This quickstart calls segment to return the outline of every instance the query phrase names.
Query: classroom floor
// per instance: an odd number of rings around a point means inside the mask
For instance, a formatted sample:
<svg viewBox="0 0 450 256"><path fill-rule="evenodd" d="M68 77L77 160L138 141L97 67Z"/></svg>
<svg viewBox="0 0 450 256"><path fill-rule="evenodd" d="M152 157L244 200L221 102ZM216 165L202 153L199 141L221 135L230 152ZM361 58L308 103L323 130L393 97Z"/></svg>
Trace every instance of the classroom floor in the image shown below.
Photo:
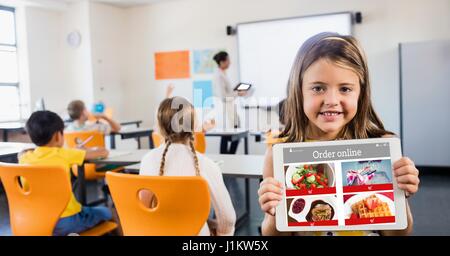
<svg viewBox="0 0 450 256"><path fill-rule="evenodd" d="M450 194L450 169L446 169L447 175L432 174L426 175L421 175L420 192L409 199L414 218L414 231L413 235L450 235L450 201L448 197ZM259 227L262 221L263 215L259 208L257 200L257 190L260 182L256 180L251 180L251 187L250 191L251 199L251 208L249 221L240 228L235 231L235 236L259 236ZM9 223L9 216L6 197L3 191L0 195L0 235L7 236L11 236L11 231ZM88 187L88 200L94 199L97 193L92 183ZM241 186L243 192L243 182L238 182Z"/></svg>

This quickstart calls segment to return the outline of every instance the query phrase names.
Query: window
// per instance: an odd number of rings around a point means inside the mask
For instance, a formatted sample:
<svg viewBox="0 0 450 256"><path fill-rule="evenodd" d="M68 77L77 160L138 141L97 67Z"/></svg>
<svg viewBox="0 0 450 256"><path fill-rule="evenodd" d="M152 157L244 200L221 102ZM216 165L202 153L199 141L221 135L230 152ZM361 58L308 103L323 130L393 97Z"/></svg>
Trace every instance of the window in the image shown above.
<svg viewBox="0 0 450 256"><path fill-rule="evenodd" d="M21 119L20 108L20 97L18 67L18 63L15 18L15 13L13 8L0 6L0 122L5 121L16 121Z"/></svg>

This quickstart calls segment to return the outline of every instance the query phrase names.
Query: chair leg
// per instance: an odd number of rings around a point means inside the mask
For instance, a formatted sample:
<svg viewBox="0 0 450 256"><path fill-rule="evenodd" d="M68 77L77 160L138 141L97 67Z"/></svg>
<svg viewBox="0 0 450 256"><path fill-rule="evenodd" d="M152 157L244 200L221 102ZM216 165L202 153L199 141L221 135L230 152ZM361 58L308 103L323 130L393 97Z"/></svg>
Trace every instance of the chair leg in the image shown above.
<svg viewBox="0 0 450 256"><path fill-rule="evenodd" d="M103 184L102 187L103 194L105 202L104 200L104 202L107 207L108 205L108 201L109 195L110 193L109 188L107 184Z"/></svg>

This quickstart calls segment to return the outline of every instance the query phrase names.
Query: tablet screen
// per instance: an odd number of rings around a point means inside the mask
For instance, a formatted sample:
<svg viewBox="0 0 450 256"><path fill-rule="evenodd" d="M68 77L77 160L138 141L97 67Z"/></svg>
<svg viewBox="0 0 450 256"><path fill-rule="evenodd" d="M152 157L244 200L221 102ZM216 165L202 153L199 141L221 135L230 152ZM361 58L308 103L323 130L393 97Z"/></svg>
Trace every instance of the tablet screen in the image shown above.
<svg viewBox="0 0 450 256"><path fill-rule="evenodd" d="M244 91L249 90L251 86L251 84L245 83L241 83L237 85L235 89L235 90Z"/></svg>
<svg viewBox="0 0 450 256"><path fill-rule="evenodd" d="M305 146L299 147L295 146L282 148L282 177L285 188L285 196L282 202L284 210L281 214L285 214L285 220L288 227L317 226L350 229L357 229L362 225L394 225L396 221L396 210L392 168L390 142L383 142L347 145L313 146L309 147Z"/></svg>

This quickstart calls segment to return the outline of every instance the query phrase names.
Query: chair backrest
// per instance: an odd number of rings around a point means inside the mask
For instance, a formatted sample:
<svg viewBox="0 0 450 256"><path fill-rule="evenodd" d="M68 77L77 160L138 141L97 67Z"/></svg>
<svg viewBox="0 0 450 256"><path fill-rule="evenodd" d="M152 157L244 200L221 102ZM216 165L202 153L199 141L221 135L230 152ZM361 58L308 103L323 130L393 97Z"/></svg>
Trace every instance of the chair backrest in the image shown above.
<svg viewBox="0 0 450 256"><path fill-rule="evenodd" d="M70 148L76 148L80 143L87 142L83 147L87 148L96 147L104 147L105 143L104 134L99 131L86 131L74 132L65 132L64 135L65 145ZM98 178L96 174L96 164L84 164L85 178L87 180L94 180ZM73 165L72 170L73 173L77 178L78 174L78 165Z"/></svg>
<svg viewBox="0 0 450 256"><path fill-rule="evenodd" d="M66 207L71 195L71 188L70 181L66 172L62 167L48 166L35 166L11 164L6 165L0 164L0 178L7 194L10 216L10 221L13 234L21 236L51 236L56 225L61 215ZM20 180L28 182L25 190Z"/></svg>
<svg viewBox="0 0 450 256"><path fill-rule="evenodd" d="M284 140L283 138L279 138L280 131L270 131L265 134L266 140L265 138L265 143L267 146L268 147L273 147L271 146L278 143L282 143Z"/></svg>
<svg viewBox="0 0 450 256"><path fill-rule="evenodd" d="M98 147L103 147L105 146L105 142L104 135L102 132L98 131L77 131L73 132L72 131L68 132L64 132L64 139L66 146L70 148L74 148L76 147L81 143L86 142L84 145L85 148Z"/></svg>
<svg viewBox="0 0 450 256"><path fill-rule="evenodd" d="M204 133L202 132L196 132L194 136L194 147L197 152L204 153L206 152L206 138ZM152 133L152 139L155 147L159 147L163 142L164 144L164 138L158 133L154 131Z"/></svg>
<svg viewBox="0 0 450 256"><path fill-rule="evenodd" d="M194 147L197 152L204 153L206 152L206 140L205 133L201 132L196 132L194 136Z"/></svg>
<svg viewBox="0 0 450 256"><path fill-rule="evenodd" d="M106 177L114 204L115 204L119 217L124 235L146 235L165 236L172 235L193 236L198 234L207 220L210 208L210 197L207 182L202 177L194 176L145 176L119 173L107 172ZM152 209L145 207L139 198L139 191L143 189L149 190L156 196L158 204Z"/></svg>
<svg viewBox="0 0 450 256"><path fill-rule="evenodd" d="M162 135L154 131L152 133L152 137L153 143L155 148L159 147L160 145L164 143L164 139Z"/></svg>

